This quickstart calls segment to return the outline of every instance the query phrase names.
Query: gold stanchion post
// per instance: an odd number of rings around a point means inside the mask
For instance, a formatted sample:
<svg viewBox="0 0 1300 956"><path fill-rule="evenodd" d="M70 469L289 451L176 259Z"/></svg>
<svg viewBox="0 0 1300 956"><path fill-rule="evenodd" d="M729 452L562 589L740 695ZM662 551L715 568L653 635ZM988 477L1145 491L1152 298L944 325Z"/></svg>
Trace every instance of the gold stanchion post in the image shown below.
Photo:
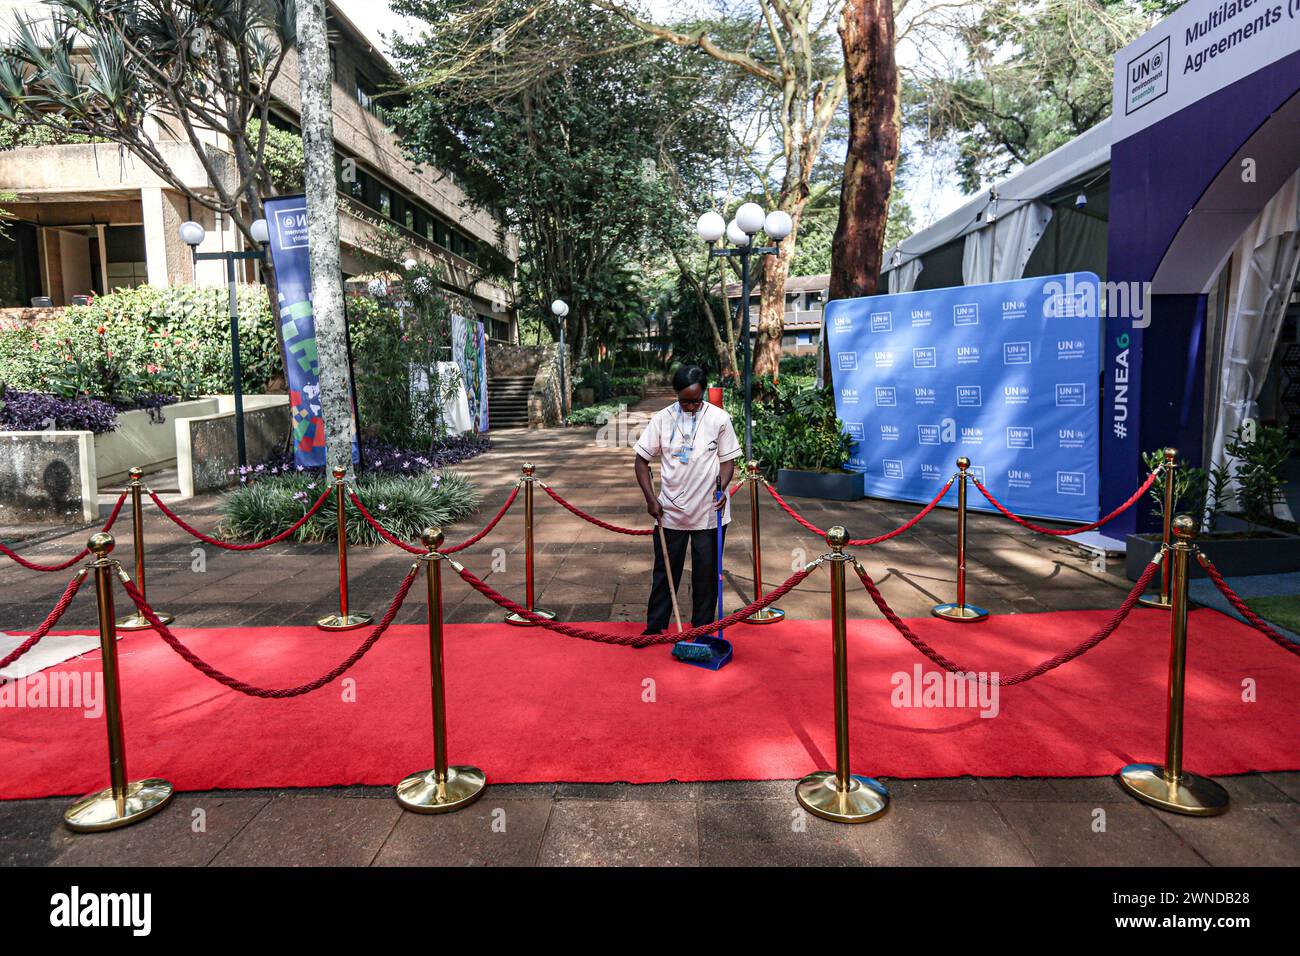
<svg viewBox="0 0 1300 956"><path fill-rule="evenodd" d="M1176 448L1168 447L1164 451L1163 476L1164 484L1162 541L1165 548L1171 547L1171 523L1173 518L1175 481L1177 474ZM1159 595L1142 596L1138 601L1141 606L1155 609L1170 610L1173 606L1171 598L1171 560L1166 560L1162 566Z"/></svg>
<svg viewBox="0 0 1300 956"><path fill-rule="evenodd" d="M749 487L751 526L751 544L755 591L754 600L760 600L763 596L759 506L758 497L760 477L757 462L751 459L747 464L747 473L745 477ZM746 623L757 624L767 624L779 622L785 618L785 611L770 605L755 612L746 618Z"/></svg>
<svg viewBox="0 0 1300 956"><path fill-rule="evenodd" d="M141 594L145 595L145 556L142 501L142 468L134 467L129 470L130 481L128 485L132 509L133 546L136 576L135 583ZM148 629L153 626L136 610L127 616L116 622L117 629L127 631ZM163 624L170 624L175 618L170 613L157 612Z"/></svg>
<svg viewBox="0 0 1300 956"><path fill-rule="evenodd" d="M333 631L351 630L368 624L372 621L372 615L367 612L358 612L349 610L346 517L347 490L346 483L346 468L337 466L332 469L335 486L337 514L337 538L339 581L339 612L319 619L316 625L321 629Z"/></svg>
<svg viewBox="0 0 1300 956"><path fill-rule="evenodd" d="M535 607L534 574L534 484L538 480L535 475L535 466L531 463L525 463L522 467L522 481L524 485L525 509L525 550L526 606L532 613L551 620L556 616L554 611ZM510 613L505 618L506 623L518 626L535 626L534 622L516 613Z"/></svg>
<svg viewBox="0 0 1300 956"><path fill-rule="evenodd" d="M845 564L853 558L842 551L848 539L848 533L841 525L827 531L826 540L832 550L824 559L830 562L834 675L836 750L836 770L818 771L803 778L795 787L798 803L812 814L835 822L858 823L874 819L888 809L889 797L887 789L875 779L850 773L849 749L848 690L845 579Z"/></svg>
<svg viewBox="0 0 1300 956"><path fill-rule="evenodd" d="M95 832L118 828L141 820L161 810L173 796L173 786L166 780L155 778L129 782L120 693L112 580L116 563L108 558L115 545L113 535L101 531L91 537L87 547L95 555L94 572L102 658L104 717L108 740L110 788L81 797L64 814L65 824L75 832Z"/></svg>
<svg viewBox="0 0 1300 956"><path fill-rule="evenodd" d="M1198 530L1196 521L1188 515L1180 515L1170 524L1174 541L1166 558L1166 564L1171 564L1171 648L1169 669L1165 765L1137 764L1126 766L1119 773L1120 784L1139 800L1166 811L1195 816L1211 816L1225 812L1230 804L1227 792L1215 780L1188 772L1181 766L1185 708L1184 694L1187 645L1188 589L1189 566L1196 549L1193 542Z"/></svg>
<svg viewBox="0 0 1300 956"><path fill-rule="evenodd" d="M970 459L964 456L957 458L958 476L957 539L957 602L938 605L931 609L934 616L951 621L968 623L982 621L988 618L989 611L966 603L966 548L967 506Z"/></svg>
<svg viewBox="0 0 1300 956"><path fill-rule="evenodd" d="M427 590L435 767L408 776L396 786L396 799L405 810L422 813L445 813L467 806L482 795L486 783L483 771L473 766L447 766L446 715L441 577L441 561L451 559L438 552L445 538L440 528L429 528L421 535L428 553L418 559L425 563Z"/></svg>

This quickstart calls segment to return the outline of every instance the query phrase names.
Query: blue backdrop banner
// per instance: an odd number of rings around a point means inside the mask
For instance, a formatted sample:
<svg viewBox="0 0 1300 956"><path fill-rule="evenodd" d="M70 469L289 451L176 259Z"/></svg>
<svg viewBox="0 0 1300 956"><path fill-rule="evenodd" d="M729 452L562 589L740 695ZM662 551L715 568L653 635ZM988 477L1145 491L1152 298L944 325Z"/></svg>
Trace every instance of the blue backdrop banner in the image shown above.
<svg viewBox="0 0 1300 956"><path fill-rule="evenodd" d="M279 300L279 313L290 405L295 463L305 468L323 468L326 463L326 437L320 402L319 367L314 315L311 297L310 259L308 246L306 201L304 196L284 196L264 201L264 212L269 226L271 258L275 268ZM354 463L359 460L359 447L354 436L352 454Z"/></svg>
<svg viewBox="0 0 1300 956"><path fill-rule="evenodd" d="M1098 518L1100 329L1097 276L1088 272L995 283L834 301L826 306L825 328L834 382L837 414L854 443L846 469L863 472L866 495L914 502L927 502L956 470L955 460L963 454L972 460L972 473L1011 510L1024 515L1088 521ZM968 505L992 510L973 487ZM955 487L944 503L955 504Z"/></svg>

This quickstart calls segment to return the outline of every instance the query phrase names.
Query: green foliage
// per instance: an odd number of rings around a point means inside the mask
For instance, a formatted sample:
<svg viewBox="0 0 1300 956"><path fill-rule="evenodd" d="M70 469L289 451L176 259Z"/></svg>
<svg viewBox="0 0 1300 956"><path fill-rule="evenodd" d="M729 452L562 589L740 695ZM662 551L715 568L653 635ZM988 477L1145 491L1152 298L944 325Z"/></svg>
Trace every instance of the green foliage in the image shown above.
<svg viewBox="0 0 1300 956"><path fill-rule="evenodd" d="M541 10L527 0L504 0L472 6L456 0L397 0L393 11L423 19L429 26L417 36L395 38L394 51L405 75L418 89L398 112L413 159L456 171L472 202L501 210L521 244L518 300L525 316L540 316L554 335L559 328L547 305L558 295L570 304L565 337L580 359L612 346L641 325L647 309L643 263L662 247L661 231L680 220L673 182L697 182L703 166L723 150L725 126L711 111L697 107L705 91L688 66L693 53L653 44L620 17L577 0L553 0Z"/></svg>
<svg viewBox="0 0 1300 956"><path fill-rule="evenodd" d="M1237 498L1245 518L1253 525L1270 525L1274 520L1274 507L1282 498L1282 487L1285 482L1285 472L1289 459L1298 447L1284 428L1276 426L1255 426L1254 440L1250 440L1245 424L1236 429L1224 447L1226 452L1234 460L1233 478Z"/></svg>
<svg viewBox="0 0 1300 956"><path fill-rule="evenodd" d="M1254 440L1250 440L1247 426L1243 424L1234 431L1225 444L1226 460L1207 471L1179 460L1175 476L1173 514L1187 513L1197 517L1206 533L1214 532L1221 517L1228 512L1228 504L1234 496L1240 508L1239 514L1255 527L1275 525L1274 508L1281 501L1287 463L1298 447L1283 427L1255 426ZM1162 520L1166 478L1162 471L1148 493L1154 502L1153 513ZM1163 450L1143 453L1144 464L1152 470L1164 461Z"/></svg>
<svg viewBox="0 0 1300 956"><path fill-rule="evenodd" d="M266 128L266 137L263 155L263 163L268 177L278 193L285 194L301 193L304 187L305 160L301 136L269 124ZM258 120L252 120L249 124L248 136L252 142L257 142L262 126Z"/></svg>
<svg viewBox="0 0 1300 956"><path fill-rule="evenodd" d="M447 432L437 413L442 401L459 386L459 375L441 376L436 363L449 359L451 305L427 276L409 275L401 294L406 303L400 308L393 301L350 295L346 301L360 424L363 435L402 447L426 447ZM412 376L429 384L428 390L411 390Z"/></svg>
<svg viewBox="0 0 1300 956"><path fill-rule="evenodd" d="M1191 466L1184 460L1179 460L1175 470L1173 488L1173 516L1185 513L1201 518L1206 512L1208 484L1208 476L1204 469ZM1157 476L1148 494L1155 503L1153 513L1163 522L1164 516L1164 504L1168 475L1162 470ZM1164 450L1143 453L1143 459L1148 471L1153 471L1164 463ZM1212 530L1212 520L1206 530Z"/></svg>
<svg viewBox="0 0 1300 956"><path fill-rule="evenodd" d="M931 75L917 75L903 85L905 123L933 143L949 144L957 150L957 170L963 190L972 192L1035 160L1097 124L1110 113L1114 54L1177 6L1182 0L1091 0L1085 4L1069 0L996 0L956 10L952 26L961 49L954 58L929 58L931 64L957 63L956 67Z"/></svg>
<svg viewBox="0 0 1300 956"><path fill-rule="evenodd" d="M48 392L64 397L84 395L123 405L141 397L162 394L184 399L206 394L229 393L233 386L227 290L199 289L183 286L160 288L144 286L95 298L90 305L69 307L56 319L31 326L16 322L0 329L0 381L18 389ZM282 372L280 350L265 291L256 285L239 288L241 364L245 392L262 392Z"/></svg>
<svg viewBox="0 0 1300 956"><path fill-rule="evenodd" d="M415 476L363 474L356 478L355 489L366 508L389 533L413 543L427 526L447 527L473 514L479 504L479 495L468 479L450 470ZM302 472L266 478L242 486L222 499L221 533L232 538L263 540L279 533L302 517L328 484L319 473ZM337 541L337 509L333 495L291 539L307 543ZM378 534L350 504L345 512L348 543L373 547L382 541Z"/></svg>
<svg viewBox="0 0 1300 956"><path fill-rule="evenodd" d="M49 125L28 126L0 119L0 152L23 147L40 147L56 145L78 144L101 141L91 136L73 131L65 120L56 116L50 118L46 121Z"/></svg>
<svg viewBox="0 0 1300 956"><path fill-rule="evenodd" d="M620 407L626 407L640 402L642 396L637 395L620 395L584 408L571 410L568 416L568 421L571 426L595 426L604 424L613 416L618 414Z"/></svg>
<svg viewBox="0 0 1300 956"><path fill-rule="evenodd" d="M849 456L851 443L835 413L832 390L809 387L801 381L773 381L769 378L756 381L754 387L753 455L764 474L771 478L781 468L815 471L840 471ZM739 389L729 389L725 398L726 408L737 423L744 423L743 392Z"/></svg>

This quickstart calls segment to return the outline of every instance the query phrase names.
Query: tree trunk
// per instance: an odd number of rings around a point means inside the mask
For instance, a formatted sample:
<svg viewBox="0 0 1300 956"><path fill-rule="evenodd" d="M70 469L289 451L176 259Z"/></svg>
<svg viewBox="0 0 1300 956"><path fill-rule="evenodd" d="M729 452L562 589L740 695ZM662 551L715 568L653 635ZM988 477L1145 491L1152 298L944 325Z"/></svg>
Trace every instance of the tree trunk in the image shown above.
<svg viewBox="0 0 1300 956"><path fill-rule="evenodd" d="M839 222L833 239L829 299L874 295L881 267L889 201L899 148L899 111L898 80L895 56L895 20L892 0L845 0L839 26L845 65L849 134L841 193Z"/></svg>
<svg viewBox="0 0 1300 956"><path fill-rule="evenodd" d="M334 161L335 153L332 122L331 84L324 0L298 0L296 25L300 70L300 108L305 161L305 181L308 218L312 300L318 351L321 409L326 431L326 456L328 467L344 467L351 477L354 428L339 246L339 214Z"/></svg>

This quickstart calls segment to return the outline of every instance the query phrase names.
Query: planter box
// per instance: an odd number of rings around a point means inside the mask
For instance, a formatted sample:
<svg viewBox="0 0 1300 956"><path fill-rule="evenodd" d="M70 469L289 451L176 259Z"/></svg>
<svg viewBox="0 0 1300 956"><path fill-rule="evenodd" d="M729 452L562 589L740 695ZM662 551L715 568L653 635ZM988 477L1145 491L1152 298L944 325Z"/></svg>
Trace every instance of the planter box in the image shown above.
<svg viewBox="0 0 1300 956"><path fill-rule="evenodd" d="M1286 573L1300 571L1300 537L1270 530L1269 535L1250 539L1236 538L1197 537L1196 541L1205 554L1225 576L1238 576ZM1135 582L1160 546L1160 535L1129 535L1126 540L1126 576ZM1198 562L1194 560L1189 565L1191 578L1205 578L1206 574Z"/></svg>
<svg viewBox="0 0 1300 956"><path fill-rule="evenodd" d="M178 484L181 495L186 497L236 486L238 478L228 473L238 465L236 430L232 396L222 396L218 413L176 419L173 424ZM291 417L287 395L245 395L244 410L246 450L249 465L254 466L275 456L283 450L289 433Z"/></svg>
<svg viewBox="0 0 1300 956"><path fill-rule="evenodd" d="M859 473L838 473L807 471L791 469L778 469L777 490L782 495L845 501L859 500L865 497L864 476Z"/></svg>
<svg viewBox="0 0 1300 956"><path fill-rule="evenodd" d="M102 485L119 485L126 481L129 468L139 466L149 473L169 466L176 457L175 431L172 422L178 419L213 414L220 410L219 397L213 396L162 406L163 422L155 422L147 410L134 410L118 413L116 430L97 435L94 439L98 482Z"/></svg>
<svg viewBox="0 0 1300 956"><path fill-rule="evenodd" d="M0 432L0 524L58 523L77 524L94 522L99 516L97 492L95 435L89 431L46 431L42 432Z"/></svg>

